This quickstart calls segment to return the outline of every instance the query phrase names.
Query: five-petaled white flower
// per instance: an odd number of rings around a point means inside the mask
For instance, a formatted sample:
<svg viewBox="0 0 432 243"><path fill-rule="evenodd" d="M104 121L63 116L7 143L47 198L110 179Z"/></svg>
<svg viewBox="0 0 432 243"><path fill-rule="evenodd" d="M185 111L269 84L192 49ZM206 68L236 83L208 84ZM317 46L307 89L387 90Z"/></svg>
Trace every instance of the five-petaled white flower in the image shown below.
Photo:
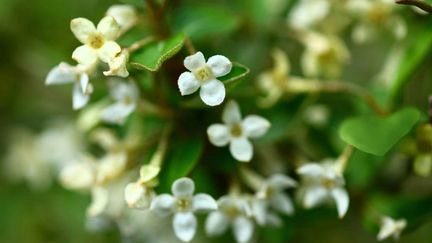
<svg viewBox="0 0 432 243"><path fill-rule="evenodd" d="M391 236L393 236L396 241L399 237L404 228L406 227L407 223L405 219L401 219L397 220L387 216L383 216L381 220L381 227L379 232L376 238L380 241L385 239Z"/></svg>
<svg viewBox="0 0 432 243"><path fill-rule="evenodd" d="M254 224L252 220L249 216L250 212L250 207L245 199L241 197L231 196L224 196L218 200L219 209L209 214L206 220L205 229L206 227L206 233L210 236L214 236L223 234L227 230L229 226L231 226L234 234L234 236L237 242L242 243L250 241L253 234L254 228Z"/></svg>
<svg viewBox="0 0 432 243"><path fill-rule="evenodd" d="M210 106L215 106L221 104L224 100L226 91L223 83L216 78L226 75L231 71L232 65L231 61L227 58L221 55L216 55L209 58L206 63L204 56L201 52L198 52L185 58L184 65L190 72L183 72L178 79L178 85L181 95L188 95L193 93L200 89L200 97L204 103Z"/></svg>
<svg viewBox="0 0 432 243"><path fill-rule="evenodd" d="M74 50L72 57L75 60L79 63L88 65L96 63L98 59L102 60L103 62L107 63L121 51L121 47L114 41L118 36L120 32L120 27L112 16L107 16L102 18L96 28L90 20L83 18L76 18L71 21L71 29L76 38L83 44Z"/></svg>
<svg viewBox="0 0 432 243"><path fill-rule="evenodd" d="M260 225L264 225L268 222L269 216L268 210L271 209L278 212L286 215L290 215L294 213L294 207L292 202L288 195L284 194L284 190L297 186L296 181L289 177L281 174L274 174L264 182L259 190L256 194L256 200L253 200L252 207L253 213L257 221Z"/></svg>
<svg viewBox="0 0 432 243"><path fill-rule="evenodd" d="M242 121L240 110L238 105L235 101L231 100L227 104L223 112L222 119L225 124L212 124L207 130L207 132L210 142L216 146L224 146L230 143L230 151L234 158L239 161L246 162L251 161L253 154L253 148L252 144L249 140L249 138L256 138L264 135L270 127L270 122L261 116L255 115L248 115Z"/></svg>
<svg viewBox="0 0 432 243"><path fill-rule="evenodd" d="M139 98L139 89L133 81L125 82L118 80L110 80L110 91L112 98L117 102L105 108L101 113L101 119L106 122L116 124L123 124L126 117L130 115L135 109Z"/></svg>
<svg viewBox="0 0 432 243"><path fill-rule="evenodd" d="M174 232L180 240L187 242L193 239L197 229L197 219L193 212L208 211L216 210L218 207L217 203L209 194L200 193L193 195L195 188L194 182L188 178L180 178L175 181L172 186L172 192L174 196L167 194L162 194L153 199L150 208L161 216L168 216L174 213L173 224Z"/></svg>
<svg viewBox="0 0 432 243"><path fill-rule="evenodd" d="M339 170L338 164L329 160L327 160L320 164L316 163L308 163L298 168L297 172L302 178L304 183L299 192L301 197L303 200L303 206L306 208L311 208L316 206L321 203L325 202L332 198L335 202L337 207L339 217L342 218L347 212L349 204L349 199L347 191L344 187L345 181Z"/></svg>
<svg viewBox="0 0 432 243"><path fill-rule="evenodd" d="M89 102L90 96L93 91L93 86L89 81L89 77L88 73L94 71L94 65L83 65L79 64L76 66L72 66L63 62L51 69L47 76L45 83L47 85L54 85L59 84L74 83L73 92L73 109L79 109L83 107Z"/></svg>

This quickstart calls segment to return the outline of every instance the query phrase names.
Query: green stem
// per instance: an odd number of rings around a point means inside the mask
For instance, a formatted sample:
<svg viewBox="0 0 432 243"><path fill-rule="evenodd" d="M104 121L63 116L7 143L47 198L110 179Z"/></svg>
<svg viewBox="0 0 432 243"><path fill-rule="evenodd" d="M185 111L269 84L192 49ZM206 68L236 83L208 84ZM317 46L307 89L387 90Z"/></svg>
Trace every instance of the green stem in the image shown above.
<svg viewBox="0 0 432 243"><path fill-rule="evenodd" d="M132 53L144 46L148 44L156 39L154 36L149 36L135 42L127 48L124 48L130 53Z"/></svg>
<svg viewBox="0 0 432 243"><path fill-rule="evenodd" d="M397 0L395 1L397 4L410 5L415 6L425 11L430 14L432 13L432 5L431 5L424 1L420 0Z"/></svg>

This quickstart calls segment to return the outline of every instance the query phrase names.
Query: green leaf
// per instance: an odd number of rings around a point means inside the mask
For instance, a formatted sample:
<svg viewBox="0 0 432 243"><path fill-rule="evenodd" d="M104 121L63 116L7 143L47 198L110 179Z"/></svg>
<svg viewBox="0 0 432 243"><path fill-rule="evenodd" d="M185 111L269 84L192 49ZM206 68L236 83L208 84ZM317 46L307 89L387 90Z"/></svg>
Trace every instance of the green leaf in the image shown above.
<svg viewBox="0 0 432 243"><path fill-rule="evenodd" d="M365 152L381 156L385 154L390 148L406 134L410 131L412 127L416 124L420 117L419 111L413 108L406 108L399 111L388 117L383 118L370 115L351 118L344 121L341 126L339 132L340 137L347 143Z"/></svg>
<svg viewBox="0 0 432 243"><path fill-rule="evenodd" d="M173 138L170 143L170 150L166 160L165 161L162 166L162 170L160 176L161 190L165 191L169 191L172 183L177 179L188 175L197 163L199 161L204 145L203 139L200 137L190 137L186 138Z"/></svg>
<svg viewBox="0 0 432 243"><path fill-rule="evenodd" d="M131 56L131 65L139 69L145 69L154 72L158 70L164 62L173 56L180 51L183 46L185 38L184 34L181 33L163 41L155 42L145 46Z"/></svg>
<svg viewBox="0 0 432 243"><path fill-rule="evenodd" d="M231 32L236 29L239 24L239 18L234 13L230 13L229 9L219 6L213 4L212 6L188 6L179 8L174 14L172 25L176 31L182 31L194 40L202 39Z"/></svg>
<svg viewBox="0 0 432 243"><path fill-rule="evenodd" d="M231 72L226 75L217 79L221 80L224 84L230 84L240 80L246 76L250 71L249 68L241 64L233 62L233 66Z"/></svg>

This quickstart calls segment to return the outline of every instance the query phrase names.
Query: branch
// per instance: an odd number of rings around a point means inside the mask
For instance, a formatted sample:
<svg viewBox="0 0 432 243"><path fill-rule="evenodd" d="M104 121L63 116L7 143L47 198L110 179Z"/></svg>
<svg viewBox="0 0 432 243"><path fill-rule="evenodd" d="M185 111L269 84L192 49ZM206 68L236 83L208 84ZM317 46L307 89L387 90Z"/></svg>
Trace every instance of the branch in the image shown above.
<svg viewBox="0 0 432 243"><path fill-rule="evenodd" d="M432 5L431 5L426 2L422 0L396 0L394 1L398 4L409 5L415 6L425 11L430 14L432 13Z"/></svg>

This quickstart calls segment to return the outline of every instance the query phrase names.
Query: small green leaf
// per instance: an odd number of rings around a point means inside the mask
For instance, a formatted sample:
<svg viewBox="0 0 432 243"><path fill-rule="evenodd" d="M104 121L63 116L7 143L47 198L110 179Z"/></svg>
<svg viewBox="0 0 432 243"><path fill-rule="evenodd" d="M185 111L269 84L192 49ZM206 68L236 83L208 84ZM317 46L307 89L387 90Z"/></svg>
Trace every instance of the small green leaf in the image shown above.
<svg viewBox="0 0 432 243"><path fill-rule="evenodd" d="M250 71L249 68L241 64L233 62L233 66L231 72L226 75L217 79L221 80L224 84L230 84L240 80L246 76Z"/></svg>
<svg viewBox="0 0 432 243"><path fill-rule="evenodd" d="M145 46L131 56L131 65L139 69L145 69L154 72L158 70L164 62L173 56L180 51L183 46L185 38L184 34L180 33L168 39L159 42L155 42Z"/></svg>
<svg viewBox="0 0 432 243"><path fill-rule="evenodd" d="M202 138L198 137L190 137L188 138L175 138L171 140L169 153L165 161L162 166L162 170L160 176L161 190L165 191L169 191L171 184L177 179L181 177L187 176L198 162L200 157L203 150L204 144Z"/></svg>
<svg viewBox="0 0 432 243"><path fill-rule="evenodd" d="M385 154L390 148L406 134L410 131L412 127L416 124L420 117L419 111L413 108L406 108L399 111L388 117L384 118L369 115L356 117L345 120L340 127L339 134L343 141L365 152L381 156Z"/></svg>

